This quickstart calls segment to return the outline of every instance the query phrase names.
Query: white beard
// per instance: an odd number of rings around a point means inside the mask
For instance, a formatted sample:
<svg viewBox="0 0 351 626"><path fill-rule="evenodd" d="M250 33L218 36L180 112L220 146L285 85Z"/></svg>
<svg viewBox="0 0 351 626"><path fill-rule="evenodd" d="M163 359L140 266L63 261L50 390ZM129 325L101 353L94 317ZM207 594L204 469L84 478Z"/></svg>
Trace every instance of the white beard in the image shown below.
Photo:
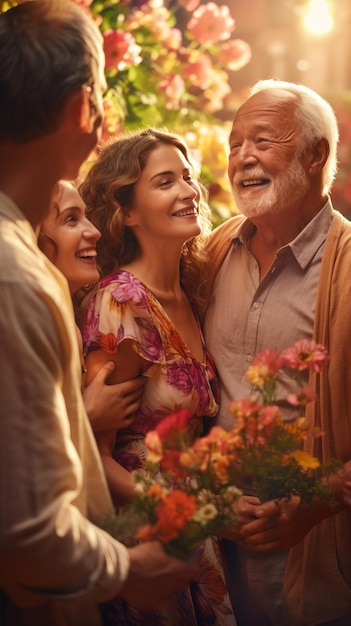
<svg viewBox="0 0 351 626"><path fill-rule="evenodd" d="M273 214L278 213L284 210L288 202L293 198L297 199L305 194L309 187L309 180L304 169L299 160L295 158L286 171L280 174L270 182L266 190L263 185L260 194L255 190L257 197L253 200L250 193L250 189L244 190L233 185L233 194L237 209L244 215L249 218L259 216L268 213ZM250 171L250 178L270 178L261 171L254 169Z"/></svg>

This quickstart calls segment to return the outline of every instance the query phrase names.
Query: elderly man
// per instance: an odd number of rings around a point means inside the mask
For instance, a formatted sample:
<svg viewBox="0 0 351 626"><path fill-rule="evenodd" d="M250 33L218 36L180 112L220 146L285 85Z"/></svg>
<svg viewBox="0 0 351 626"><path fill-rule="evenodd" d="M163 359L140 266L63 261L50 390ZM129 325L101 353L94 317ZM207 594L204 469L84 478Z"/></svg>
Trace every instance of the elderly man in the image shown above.
<svg viewBox="0 0 351 626"><path fill-rule="evenodd" d="M350 290L351 286L351 225L332 206L329 194L335 174L338 131L335 116L329 104L317 94L304 86L267 79L256 84L247 99L236 112L230 136L229 175L237 207L241 214L231 219L213 232L209 249L216 273L211 299L205 319L205 334L208 347L214 358L220 375L222 396L219 423L229 429L232 423L228 409L230 401L249 395L251 390L244 375L255 354L266 348L280 351L302 338L314 339L328 348L330 356L329 366L316 384L315 378L309 382L316 387L317 401L308 411L312 424L320 427L325 434L320 440L306 442L306 449L324 461L333 456L341 460L350 471L351 445L351 398L350 391L351 353L345 339L351 328ZM306 626L351 624L351 511L343 501L342 478L335 479L334 493L337 504L333 508L317 501L310 507L301 504L296 495L288 501L260 503L254 496L242 496L239 509L240 527L227 536L223 548L228 570L228 584L239 626ZM286 388L294 382L285 380Z"/></svg>

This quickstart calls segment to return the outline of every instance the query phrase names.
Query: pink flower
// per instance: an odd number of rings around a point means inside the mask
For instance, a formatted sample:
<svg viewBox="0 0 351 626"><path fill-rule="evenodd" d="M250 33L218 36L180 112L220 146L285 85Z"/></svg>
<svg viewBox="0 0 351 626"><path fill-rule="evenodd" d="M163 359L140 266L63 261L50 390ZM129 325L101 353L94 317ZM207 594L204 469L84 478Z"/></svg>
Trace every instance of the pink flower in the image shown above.
<svg viewBox="0 0 351 626"><path fill-rule="evenodd" d="M225 64L228 69L233 71L237 71L248 64L251 59L252 55L250 45L246 42L240 39L233 39L225 42L222 47L217 56L218 59Z"/></svg>
<svg viewBox="0 0 351 626"><path fill-rule="evenodd" d="M145 299L144 287L140 283L138 279L128 272L121 272L119 276L119 280L115 287L112 288L111 295L119 302L125 302L130 300L137 304L143 304ZM100 283L102 288L105 286L105 282L103 279ZM109 276L107 278L107 285L110 281Z"/></svg>
<svg viewBox="0 0 351 626"><path fill-rule="evenodd" d="M210 2L205 5L200 6L194 13L187 26L187 29L195 40L200 44L210 45L229 38L231 33L235 27L235 22L230 13L227 5L219 6L213 2Z"/></svg>
<svg viewBox="0 0 351 626"><path fill-rule="evenodd" d="M119 30L115 31L110 30L103 32L104 41L105 63L105 70L113 69L114 68L121 71L128 66L137 65L141 64L142 58L140 55L141 47L137 45L133 36L129 33Z"/></svg>
<svg viewBox="0 0 351 626"><path fill-rule="evenodd" d="M253 359L252 364L248 370L246 375L248 382L261 391L263 396L264 404L271 404L274 396L276 382L279 372L279 370L283 362L278 352L266 349L260 353Z"/></svg>
<svg viewBox="0 0 351 626"><path fill-rule="evenodd" d="M211 84L205 91L206 100L204 104L204 111L211 114L222 110L224 105L223 104L224 98L231 93L231 89L228 83L228 74L223 71L214 69L210 72L209 81Z"/></svg>
<svg viewBox="0 0 351 626"><path fill-rule="evenodd" d="M253 366L262 366L267 368L271 374L276 376L283 363L281 356L277 351L273 350L265 349L256 355L253 360L252 363Z"/></svg>
<svg viewBox="0 0 351 626"><path fill-rule="evenodd" d="M263 407L259 415L259 428L268 426L280 419L281 419L282 415L280 409L275 405L268 405Z"/></svg>
<svg viewBox="0 0 351 626"><path fill-rule="evenodd" d="M178 438L179 433L186 432L188 428L189 423L192 417L192 413L188 409L184 409L176 413L170 415L160 422L157 426L155 430L159 438L162 443L167 442L167 440L171 440L175 434ZM149 431L147 437L151 436Z"/></svg>
<svg viewBox="0 0 351 626"><path fill-rule="evenodd" d="M202 54L192 61L191 57L188 62L184 66L182 74L184 78L190 80L194 86L195 85L199 86L203 89L206 89L210 84L211 78L210 73L213 68L212 62L208 54Z"/></svg>
<svg viewBox="0 0 351 626"><path fill-rule="evenodd" d="M233 401L230 405L229 411L237 418L242 417L249 417L252 415L257 415L262 408L262 404L255 402L248 398L244 398L237 401Z"/></svg>
<svg viewBox="0 0 351 626"><path fill-rule="evenodd" d="M167 365L167 382L184 393L185 394L191 393L192 389L196 388L198 390L199 402L198 412L200 414L209 401L209 390L207 381L202 368L200 367L194 362L190 366L182 359L178 359L178 360Z"/></svg>
<svg viewBox="0 0 351 626"><path fill-rule="evenodd" d="M313 340L302 339L295 343L292 347L288 348L281 353L285 365L299 371L308 369L314 372L321 372L328 357L328 353L324 345L318 344Z"/></svg>
<svg viewBox="0 0 351 626"><path fill-rule="evenodd" d="M311 402L315 401L316 395L310 388L305 387L295 394L289 394L287 398L288 402L294 406L304 406Z"/></svg>
<svg viewBox="0 0 351 626"><path fill-rule="evenodd" d="M171 109L179 109L180 100L184 92L184 81L179 75L175 74L168 74L158 85L158 89L166 95L167 101L166 108Z"/></svg>
<svg viewBox="0 0 351 626"><path fill-rule="evenodd" d="M168 31L168 35L166 39L165 38L164 43L168 48L170 50L179 50L181 46L182 40L182 35L181 31L177 28L170 28Z"/></svg>

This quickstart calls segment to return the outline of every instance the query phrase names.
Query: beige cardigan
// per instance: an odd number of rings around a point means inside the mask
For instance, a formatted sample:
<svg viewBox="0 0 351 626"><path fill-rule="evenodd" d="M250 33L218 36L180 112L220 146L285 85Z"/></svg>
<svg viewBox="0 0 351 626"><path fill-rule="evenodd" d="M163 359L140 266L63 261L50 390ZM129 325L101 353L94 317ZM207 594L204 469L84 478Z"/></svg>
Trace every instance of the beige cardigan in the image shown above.
<svg viewBox="0 0 351 626"><path fill-rule="evenodd" d="M309 407L309 417L320 426L325 434L322 440L320 459L324 461L331 457L339 458L346 462L351 459L351 249L351 224L340 213L335 212L327 237L322 260L313 333L314 339L327 347L330 357L328 366L318 379L311 377L310 385L316 389L318 401ZM341 512L315 526L299 544L290 550L284 585L291 626L312 626L351 613L351 506ZM209 243L209 251L213 266L213 280L229 249L231 240L244 220L243 216L236 216L214 230ZM315 442L307 440L305 449L315 454Z"/></svg>

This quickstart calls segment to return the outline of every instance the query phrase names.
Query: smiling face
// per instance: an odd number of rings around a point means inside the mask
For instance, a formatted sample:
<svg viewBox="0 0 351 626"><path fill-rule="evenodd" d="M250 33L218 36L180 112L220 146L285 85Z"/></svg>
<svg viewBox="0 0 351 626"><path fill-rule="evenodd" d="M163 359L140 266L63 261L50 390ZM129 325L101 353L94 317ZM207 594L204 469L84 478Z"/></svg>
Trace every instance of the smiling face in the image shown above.
<svg viewBox="0 0 351 626"><path fill-rule="evenodd" d="M65 181L60 181L58 190L53 199L48 215L41 225L41 231L40 246L43 251L53 263L64 275L68 282L72 294L80 287L97 282L99 275L96 264L96 243L100 237L99 230L85 217L85 205L80 195L73 185Z"/></svg>
<svg viewBox="0 0 351 626"><path fill-rule="evenodd" d="M131 227L139 241L154 240L160 241L161 237L164 241L176 240L182 243L199 234L201 230L199 219L198 203L200 198L200 191L199 186L193 176L192 168L180 150L174 146L160 143L149 155L145 166L138 181L134 185L133 201L124 223Z"/></svg>
<svg viewBox="0 0 351 626"><path fill-rule="evenodd" d="M299 139L298 128L294 119L294 114L296 103L294 96L286 92L265 91L255 94L241 107L235 117L230 137L230 151L228 173L237 207L247 218L270 213L277 213L298 204L309 189L310 183L303 157L299 157Z"/></svg>

